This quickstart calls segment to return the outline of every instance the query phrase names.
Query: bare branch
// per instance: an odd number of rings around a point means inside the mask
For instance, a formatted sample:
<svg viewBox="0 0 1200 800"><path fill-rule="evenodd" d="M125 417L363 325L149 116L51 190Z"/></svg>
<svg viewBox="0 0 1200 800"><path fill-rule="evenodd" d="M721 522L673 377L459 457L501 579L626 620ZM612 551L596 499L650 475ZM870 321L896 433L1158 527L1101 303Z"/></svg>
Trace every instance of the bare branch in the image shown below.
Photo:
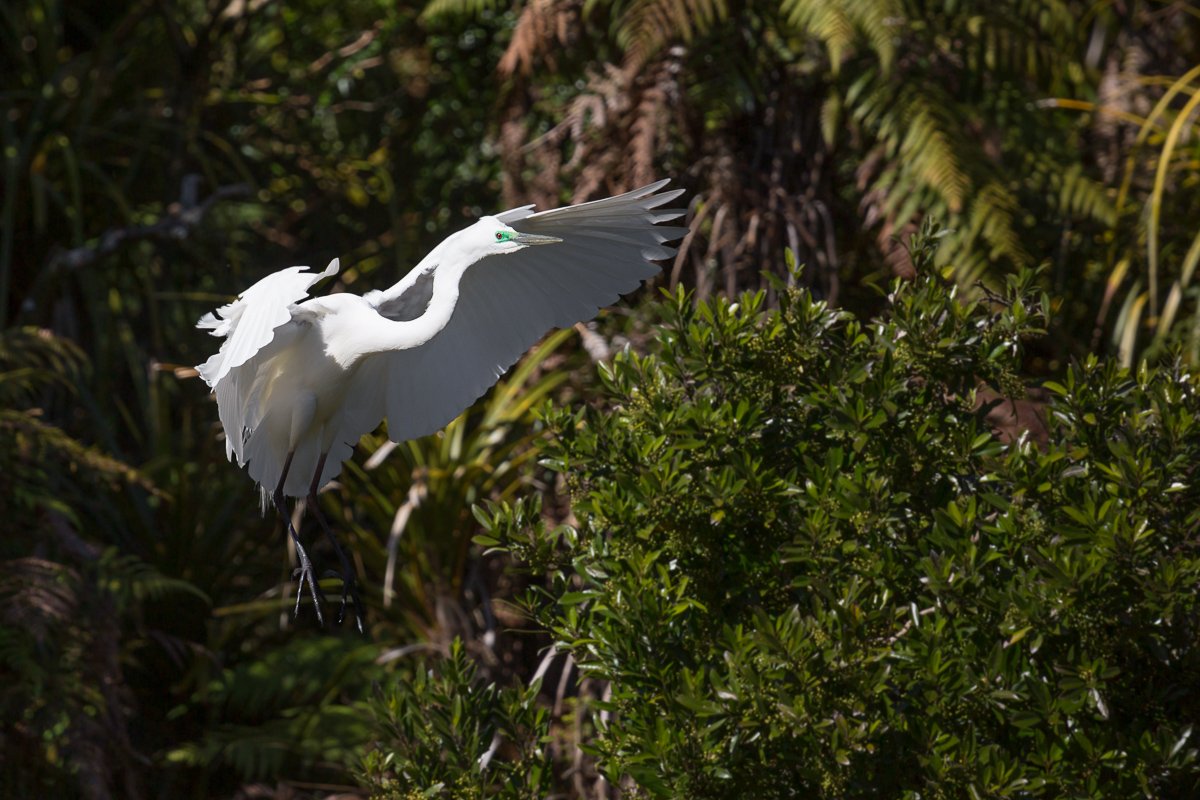
<svg viewBox="0 0 1200 800"><path fill-rule="evenodd" d="M60 268L75 269L89 266L128 244L145 240L178 241L186 239L199 224L214 205L224 200L247 197L250 193L249 185L237 184L218 188L201 203L185 207L169 214L152 224L111 229L102 234L95 243L67 250L59 250L50 257L48 267L52 270Z"/></svg>

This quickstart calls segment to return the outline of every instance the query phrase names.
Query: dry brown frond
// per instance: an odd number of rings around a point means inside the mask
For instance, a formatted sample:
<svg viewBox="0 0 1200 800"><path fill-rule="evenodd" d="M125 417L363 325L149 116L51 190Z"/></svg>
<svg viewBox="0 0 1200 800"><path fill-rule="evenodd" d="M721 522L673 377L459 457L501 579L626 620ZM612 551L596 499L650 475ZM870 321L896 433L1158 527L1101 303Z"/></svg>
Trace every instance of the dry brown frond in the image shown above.
<svg viewBox="0 0 1200 800"><path fill-rule="evenodd" d="M680 60L682 53L674 51L668 57L657 62L643 83L647 84L641 93L635 110L631 130L632 177L635 184L643 184L654 180L657 174L655 166L656 155L664 149L663 142L667 134L671 104L677 100L679 94L678 75L682 67Z"/></svg>
<svg viewBox="0 0 1200 800"><path fill-rule="evenodd" d="M535 62L539 58L545 59L549 68L554 69L552 54L556 46L563 47L569 44L580 9L579 0L532 0L522 9L508 47L497 66L501 76L528 75L532 72Z"/></svg>
<svg viewBox="0 0 1200 800"><path fill-rule="evenodd" d="M624 52L620 62L598 64L554 126L535 132L537 87L519 77L509 98L498 141L504 165L504 198L511 204L535 203L543 207L561 203L559 169L571 177L572 201L579 202L628 189L661 176L673 153L689 153L688 182L705 186L704 195L693 198L690 230L667 277L672 285L682 281L695 287L699 296L767 287L762 273L786 274L785 250L790 248L807 268L803 279L824 298L835 300L839 287L839 255L834 236L834 192L818 115L820 87L803 89L784 80L768 87L760 105L714 130L687 95L698 79L683 70L693 55L685 43L728 12L721 0L649 0L630 8L614 25ZM558 36L539 18L550 13L549 0L541 0L537 10L524 12L526 30L514 38L503 70L521 76L521 69L544 70L537 54ZM582 35L581 17L575 17L567 37Z"/></svg>

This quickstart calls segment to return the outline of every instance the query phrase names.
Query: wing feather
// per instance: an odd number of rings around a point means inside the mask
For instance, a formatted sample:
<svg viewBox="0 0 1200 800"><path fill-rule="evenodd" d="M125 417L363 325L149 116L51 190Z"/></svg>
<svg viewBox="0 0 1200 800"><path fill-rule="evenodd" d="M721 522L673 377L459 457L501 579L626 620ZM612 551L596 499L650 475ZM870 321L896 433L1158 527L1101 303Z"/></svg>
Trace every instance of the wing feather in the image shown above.
<svg viewBox="0 0 1200 800"><path fill-rule="evenodd" d="M682 237L686 229L655 227L684 213L660 208L680 192L658 193L665 181L621 196L536 214L529 205L497 216L518 230L560 237L562 242L482 259L463 274L456 308L445 328L421 347L366 356L351 375L320 483L335 477L361 437L377 428L380 419L388 420L388 436L395 441L413 439L442 428L483 393L547 331L586 320L660 271L649 259L670 258L674 250L663 243ZM393 319L413 319L430 301L435 257L426 259L391 289L365 295L377 312ZM253 391L230 380L229 391L241 396ZM290 475L286 493L303 492Z"/></svg>
<svg viewBox="0 0 1200 800"><path fill-rule="evenodd" d="M366 386L384 387L383 407L391 440L402 441L437 431L484 393L513 363L550 330L587 320L661 270L650 261L673 257L675 251L663 243L683 237L686 228L656 225L682 216L685 212L660 208L683 193L679 190L657 193L668 182L662 181L628 193L589 203L533 214L529 205L496 216L519 231L559 237L563 242L485 258L467 270L461 281L459 301L447 326L422 347L370 356L354 379ZM366 431L345 430L343 437L355 440Z"/></svg>
<svg viewBox="0 0 1200 800"><path fill-rule="evenodd" d="M267 276L242 293L236 300L205 315L197 323L197 327L210 330L213 335L226 338L218 352L197 368L201 376L214 391L225 436L227 457L244 467L254 457L254 469L261 476L272 469L277 476L282 468L282 455L270 451L270 436L253 437L251 432L258 429L263 420L263 410L259 406L265 376L260 374L259 366L281 347L287 347L288 336L279 332L293 320L298 301L303 299L314 284L338 271L339 261L335 259L320 273L309 272L306 267L290 267Z"/></svg>
<svg viewBox="0 0 1200 800"><path fill-rule="evenodd" d="M233 302L203 316L197 323L197 327L210 329L213 335L226 337L218 352L196 368L209 387L216 387L230 372L246 363L273 340L276 330L292 320L295 304L306 297L310 288L319 281L336 273L339 268L339 260L334 258L323 272L313 274L304 267L291 267L266 276L244 292Z"/></svg>

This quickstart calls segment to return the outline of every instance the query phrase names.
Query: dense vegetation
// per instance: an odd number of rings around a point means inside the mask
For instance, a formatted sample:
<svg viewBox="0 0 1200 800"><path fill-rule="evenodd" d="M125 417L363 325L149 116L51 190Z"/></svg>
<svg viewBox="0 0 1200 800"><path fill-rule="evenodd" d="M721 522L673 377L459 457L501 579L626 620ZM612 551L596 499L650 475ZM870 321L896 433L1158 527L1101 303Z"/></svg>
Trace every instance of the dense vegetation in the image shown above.
<svg viewBox="0 0 1200 800"><path fill-rule="evenodd" d="M1200 491L1193 476L1200 451L1200 381L1175 364L1130 374L1092 358L1071 368L1054 392L1048 440L1041 448L1025 435L1005 444L990 431L978 386L1012 387L1024 339L1038 332L1045 300L1029 295L1027 274L990 301L965 303L935 277L894 284L885 316L865 325L795 289L782 292L779 311L764 312L762 293L697 305L681 291L663 307L659 343L645 355L622 353L604 374L603 406L551 412L547 460L567 477L577 523L548 530L535 503L493 507L482 543L504 546L548 577L527 603L583 677L607 687L601 700L582 694L574 711L595 726L588 744L609 782L627 777L634 796L685 798L760 797L1188 797L1200 792L1200 752L1190 737L1200 706L1200 647L1194 638L1200 618ZM423 752L436 751L445 736L427 738Z"/></svg>
<svg viewBox="0 0 1200 800"><path fill-rule="evenodd" d="M1195 111L1200 102L1200 11L1190 2L823 0L729 3L706 0L339 2L140 0L131 4L37 0L0 8L0 787L12 797L237 797L368 787L388 796L676 795L981 796L1186 796L1196 793L1197 617L1196 363L1200 361L1200 193ZM670 301L609 315L585 335L555 334L444 434L393 447L377 432L321 500L356 554L370 612L367 639L289 617L290 562L279 524L260 518L250 480L226 462L214 405L191 371L213 344L192 326L199 315L274 268L343 257L339 289L387 286L455 225L506 203L583 201L653 177L670 176L689 191L691 233L660 281ZM1024 419L990 430L1029 383L1049 402L1045 425L1021 437ZM912 237L934 217L944 228L938 240Z"/></svg>

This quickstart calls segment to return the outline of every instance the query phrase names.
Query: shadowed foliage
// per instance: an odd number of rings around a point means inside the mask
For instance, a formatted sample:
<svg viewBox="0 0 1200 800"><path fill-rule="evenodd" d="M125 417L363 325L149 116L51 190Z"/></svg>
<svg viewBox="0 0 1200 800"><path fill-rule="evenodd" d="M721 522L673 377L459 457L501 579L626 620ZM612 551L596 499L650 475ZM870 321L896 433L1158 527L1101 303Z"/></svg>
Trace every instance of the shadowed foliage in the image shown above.
<svg viewBox="0 0 1200 800"><path fill-rule="evenodd" d="M1148 327L1164 345L1182 307L1193 309L1194 231L1198 194L1182 170L1195 144L1190 103L1196 92L1197 16L1191 4L1008 1L984 4L895 0L787 0L770 3L538 0L519 4L520 16L497 70L505 86L498 137L508 198L585 199L665 171L686 175L693 188L694 232L673 268L672 284L683 279L701 295L765 287L762 271L788 276L781 254L789 248L808 266L805 281L828 300L853 305L869 302L858 282L912 271L900 239L914 232L924 216L935 215L950 229L939 257L965 287L982 278L995 285L1013 268L1051 262L1050 286L1071 295L1058 317L1068 353L1079 354L1111 331L1130 364L1140 328ZM473 0L435 0L425 10L432 19L472 19L495 4ZM1128 300L1115 321L1107 309L1114 296Z"/></svg>
<svg viewBox="0 0 1200 800"><path fill-rule="evenodd" d="M0 729L0 787L15 798L317 797L462 793L576 797L779 790L785 775L826 796L853 796L887 752L913 793L1088 796L1092 779L1114 796L1195 794L1194 696L1194 379L1188 377L1200 351L1195 112L1200 82L1196 5L1189 2L822 0L516 0L281 2L277 0L35 0L0 5ZM507 380L439 435L394 446L377 430L319 502L354 550L368 608L368 639L290 616L293 560L278 520L260 518L253 484L227 459L215 405L192 370L216 345L193 326L198 316L273 270L343 259L337 290L386 288L462 222L509 204L557 205L630 188L652 176L688 187L691 234L658 283L693 293L656 311L625 305L589 327L550 338ZM489 552L505 502L531 524L512 550L537 570L513 569L513 553ZM934 215L950 230L915 262L903 243ZM1027 265L1042 265L1021 313L1007 281ZM1045 424L1022 441L1019 422L1051 403ZM1002 678L1012 697L965 691ZM1026 335L1051 308L1051 337ZM544 591L531 610L516 602L530 587ZM895 274L923 279L879 292ZM546 401L567 409L538 419Z"/></svg>
<svg viewBox="0 0 1200 800"><path fill-rule="evenodd" d="M1188 797L1200 789L1200 757L1191 736L1197 712L1200 496L1192 473L1200 450L1200 384L1177 364L1129 372L1091 357L1046 386L1054 397L1048 441L1040 448L1024 436L1005 445L989 430L974 395L984 384L1012 394L1023 341L1041 331L1045 298L1029 293L1031 275L1016 276L993 302L963 302L931 272L930 249L917 249L917 280L893 283L884 316L861 323L797 290L782 291L779 311L765 312L762 292L697 304L680 291L663 306L660 343L645 355L623 354L603 373L604 406L547 412L555 438L545 454L570 486L576 525L547 526L535 501L490 508L483 543L511 550L549 582L528 597L528 607L588 678L609 683L602 701L581 702L594 727L583 745L611 784L633 797Z"/></svg>

